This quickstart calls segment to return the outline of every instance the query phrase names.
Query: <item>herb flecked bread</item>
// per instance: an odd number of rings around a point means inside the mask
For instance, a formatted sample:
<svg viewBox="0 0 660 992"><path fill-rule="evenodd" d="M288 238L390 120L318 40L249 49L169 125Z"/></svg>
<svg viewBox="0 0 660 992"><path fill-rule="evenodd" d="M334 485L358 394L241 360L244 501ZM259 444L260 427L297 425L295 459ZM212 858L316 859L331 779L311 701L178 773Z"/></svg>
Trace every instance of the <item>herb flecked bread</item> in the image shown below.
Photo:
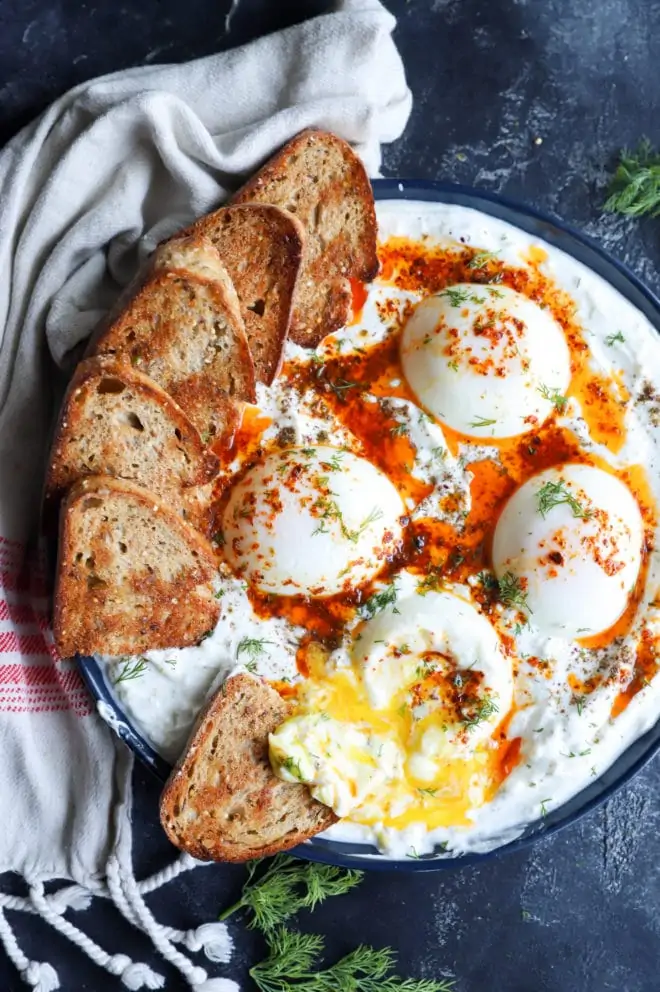
<svg viewBox="0 0 660 992"><path fill-rule="evenodd" d="M237 675L229 678L211 699L198 718L187 747L165 786L160 803L161 824L172 843L200 860L243 861L287 850L329 827L337 819L331 809L313 799L306 786L281 781L272 771L268 754L268 736L290 713L290 705L268 684L249 675Z"/></svg>
<svg viewBox="0 0 660 992"><path fill-rule="evenodd" d="M60 503L68 488L81 478L92 475L107 475L133 481L161 498L196 525L199 506L193 487L204 486L216 476L219 462L216 456L206 449L197 430L174 400L154 381L136 369L109 355L82 361L74 373L62 407L52 446L45 487L44 518L50 532Z"/></svg>
<svg viewBox="0 0 660 992"><path fill-rule="evenodd" d="M280 369L291 318L295 291L301 264L305 234L302 224L293 216L275 206L249 204L237 206L224 207L202 218L182 234L194 237L200 236L210 240L216 247L236 289L258 380L270 386Z"/></svg>
<svg viewBox="0 0 660 992"><path fill-rule="evenodd" d="M200 236L175 239L157 249L145 274L141 276L133 291L122 297L116 311L106 321L91 346L95 355L109 355L134 366L154 380L181 406L208 445L232 433L238 419L236 401L255 401L254 366L234 285L213 244Z"/></svg>
<svg viewBox="0 0 660 992"><path fill-rule="evenodd" d="M297 288L290 332L292 340L302 346L315 347L323 337L345 325L351 313L351 278L368 283L378 272L377 229L373 193L364 166L348 144L334 134L314 129L306 129L296 136L259 171L234 197L233 203L259 202L275 204L294 214L303 224L306 237L302 268Z"/></svg>
<svg viewBox="0 0 660 992"><path fill-rule="evenodd" d="M139 654L150 649L184 647L199 642L204 634L215 627L220 609L212 584L218 569L212 549L198 533L154 495L131 483L102 475L79 481L70 491L62 507L53 624L56 647L61 657L97 653L109 655Z"/></svg>

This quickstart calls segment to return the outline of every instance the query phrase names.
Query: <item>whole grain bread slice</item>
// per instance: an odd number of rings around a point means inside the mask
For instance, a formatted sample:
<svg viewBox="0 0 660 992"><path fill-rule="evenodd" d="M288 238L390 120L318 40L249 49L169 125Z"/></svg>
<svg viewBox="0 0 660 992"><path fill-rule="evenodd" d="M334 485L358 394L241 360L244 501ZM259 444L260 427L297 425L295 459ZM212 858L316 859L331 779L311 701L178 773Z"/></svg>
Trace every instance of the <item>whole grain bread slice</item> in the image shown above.
<svg viewBox="0 0 660 992"><path fill-rule="evenodd" d="M198 718L187 746L165 787L160 802L161 823L171 842L197 859L237 862L274 854L291 848L332 825L337 819L331 809L314 800L306 786L281 781L273 772L268 758L268 736L290 713L290 705L268 684L249 675L238 674L229 678L208 703Z"/></svg>
<svg viewBox="0 0 660 992"><path fill-rule="evenodd" d="M197 643L217 623L220 607L212 586L218 569L211 546L190 526L151 493L131 483L102 475L81 480L70 491L62 507L53 621L56 647L61 657L97 653L115 656L139 654L151 649L182 647Z"/></svg>
<svg viewBox="0 0 660 992"><path fill-rule="evenodd" d="M295 290L301 263L305 235L302 225L296 218L275 206L249 204L240 206L224 207L202 218L184 233L193 237L203 236L213 242L231 277L241 303L242 313L258 380L268 385L273 381L280 369L291 317Z"/></svg>
<svg viewBox="0 0 660 992"><path fill-rule="evenodd" d="M80 362L73 376L63 403L52 446L45 487L44 520L47 531L52 531L62 497L70 486L81 478L92 475L106 475L131 480L144 487L176 509L195 526L199 526L200 502L190 488L204 486L216 476L219 464L216 456L206 449L197 430L180 407L154 380L112 356L101 356Z"/></svg>
<svg viewBox="0 0 660 992"><path fill-rule="evenodd" d="M134 366L157 382L182 408L208 445L232 433L238 419L237 401L255 401L254 366L234 285L213 244L201 236L173 240L157 249L147 269L128 293L124 294L95 336L91 348L93 355L109 355Z"/></svg>
<svg viewBox="0 0 660 992"><path fill-rule="evenodd" d="M296 136L261 169L233 198L234 203L257 202L275 204L295 214L303 223L306 235L305 247L290 331L291 340L302 346L316 346L324 336L345 325L350 317L352 294L350 280L371 281L378 272L377 229L373 193L364 166L348 144L332 133L308 128Z"/></svg>

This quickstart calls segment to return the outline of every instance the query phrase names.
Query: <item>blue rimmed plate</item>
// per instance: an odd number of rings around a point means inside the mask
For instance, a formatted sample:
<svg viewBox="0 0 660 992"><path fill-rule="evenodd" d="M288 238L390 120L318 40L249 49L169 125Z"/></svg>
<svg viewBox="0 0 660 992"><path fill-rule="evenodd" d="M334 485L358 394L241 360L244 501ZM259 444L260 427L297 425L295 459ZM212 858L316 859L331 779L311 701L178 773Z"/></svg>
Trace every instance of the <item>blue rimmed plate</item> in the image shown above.
<svg viewBox="0 0 660 992"><path fill-rule="evenodd" d="M372 182L377 201L391 199L449 203L472 208L507 222L547 242L580 261L608 282L646 316L653 326L660 331L660 301L624 266L583 235L566 225L532 209L513 203L498 195L481 192L468 187L432 182L385 179ZM531 824L513 841L489 853L460 856L448 856L442 852L417 859L392 860L379 855L375 848L317 837L297 849L295 853L305 858L346 867L408 871L428 871L454 867L520 849L572 823L602 803L642 768L660 748L660 719L653 728L629 746L613 765L577 795L541 820ZM164 782L171 768L156 752L126 716L98 664L93 658L86 657L78 660L83 676L98 704L101 715L130 749Z"/></svg>

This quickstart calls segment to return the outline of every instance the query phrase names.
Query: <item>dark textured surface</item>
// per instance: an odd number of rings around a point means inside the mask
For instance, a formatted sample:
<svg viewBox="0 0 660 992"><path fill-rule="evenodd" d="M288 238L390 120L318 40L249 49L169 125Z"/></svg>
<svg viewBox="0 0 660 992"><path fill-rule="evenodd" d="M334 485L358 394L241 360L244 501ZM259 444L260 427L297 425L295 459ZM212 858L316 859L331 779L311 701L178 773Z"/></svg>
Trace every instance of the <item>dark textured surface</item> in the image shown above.
<svg viewBox="0 0 660 992"><path fill-rule="evenodd" d="M448 179L495 190L550 211L586 231L627 262L655 289L659 290L660 221L630 222L601 215L604 179L617 148L646 134L659 141L660 5L653 0L499 0L390 0L388 6L400 17L397 36L416 101L405 137L385 151L385 173ZM659 812L660 764L657 760L603 808L574 827L528 851L457 871L414 877L386 874L369 876L355 894L330 903L306 923L328 934L329 955L340 954L359 940L397 947L402 973L428 977L454 974L458 992L605 992L657 992L660 943L660 819ZM227 34L224 26L229 2L146 0L134 5L66 0L5 0L0 7L0 140L7 137L61 91L84 78L145 61L178 61L235 44L329 6L322 2L240 0ZM150 901L160 921L186 929L213 919L241 885L242 869L209 867L185 876ZM20 939L30 957L57 959L64 990L116 990L120 983L91 966L43 924L11 915ZM168 863L172 854L156 822L157 787L140 769L136 774L136 860L139 877ZM106 905L85 914L84 928L104 944L144 960L147 944ZM226 974L244 980L246 966L261 950L258 938L235 926L237 952ZM23 989L10 965L0 959L0 989ZM177 992L188 987L169 971L166 989ZM166 974L161 962L151 956L153 968Z"/></svg>

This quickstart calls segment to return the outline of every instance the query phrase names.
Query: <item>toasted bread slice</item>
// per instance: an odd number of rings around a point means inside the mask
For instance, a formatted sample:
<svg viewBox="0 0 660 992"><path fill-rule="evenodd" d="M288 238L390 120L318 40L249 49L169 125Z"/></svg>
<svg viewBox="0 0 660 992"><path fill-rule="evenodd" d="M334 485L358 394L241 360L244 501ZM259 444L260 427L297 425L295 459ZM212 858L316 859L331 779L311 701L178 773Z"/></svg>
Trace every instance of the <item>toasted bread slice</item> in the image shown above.
<svg viewBox="0 0 660 992"><path fill-rule="evenodd" d="M158 648L182 647L197 643L217 622L220 606L214 595L212 583L218 572L212 549L196 531L149 492L128 482L103 475L82 480L71 489L62 508L53 624L56 647L63 658L79 654L131 655Z"/></svg>
<svg viewBox="0 0 660 992"><path fill-rule="evenodd" d="M351 279L367 282L374 278L378 270L377 245L377 227L372 189L363 164L348 144L332 133L308 128L296 136L259 171L234 197L233 203L258 202L275 204L295 214L303 223L306 235L302 269L299 280L290 332L292 340L302 346L316 346L323 337L346 324L351 312Z"/></svg>
<svg viewBox="0 0 660 992"><path fill-rule="evenodd" d="M274 854L291 848L329 827L337 819L331 809L314 800L306 786L281 781L271 769L268 753L268 736L290 713L290 705L265 683L248 675L237 675L229 678L213 697L199 716L186 749L166 784L160 803L161 824L173 844L200 860L241 861Z"/></svg>
<svg viewBox="0 0 660 992"><path fill-rule="evenodd" d="M291 317L294 295L303 252L304 229L296 218L274 206L248 205L222 208L201 219L185 233L210 239L216 247L231 277L241 302L243 318L258 380L269 385L279 372Z"/></svg>
<svg viewBox="0 0 660 992"><path fill-rule="evenodd" d="M44 519L49 531L62 497L70 486L81 478L92 475L106 475L131 480L144 487L189 518L200 506L189 488L203 486L216 476L219 462L216 456L205 448L198 432L180 407L153 380L111 356L102 356L81 362L75 372L65 398L53 441L45 488Z"/></svg>
<svg viewBox="0 0 660 992"><path fill-rule="evenodd" d="M111 355L134 366L157 382L183 409L208 444L232 432L237 419L235 401L253 401L255 397L254 368L236 291L218 253L209 241L199 236L173 241L157 249L146 274L140 279L130 297L123 296L118 309L105 323L93 342L93 354Z"/></svg>

